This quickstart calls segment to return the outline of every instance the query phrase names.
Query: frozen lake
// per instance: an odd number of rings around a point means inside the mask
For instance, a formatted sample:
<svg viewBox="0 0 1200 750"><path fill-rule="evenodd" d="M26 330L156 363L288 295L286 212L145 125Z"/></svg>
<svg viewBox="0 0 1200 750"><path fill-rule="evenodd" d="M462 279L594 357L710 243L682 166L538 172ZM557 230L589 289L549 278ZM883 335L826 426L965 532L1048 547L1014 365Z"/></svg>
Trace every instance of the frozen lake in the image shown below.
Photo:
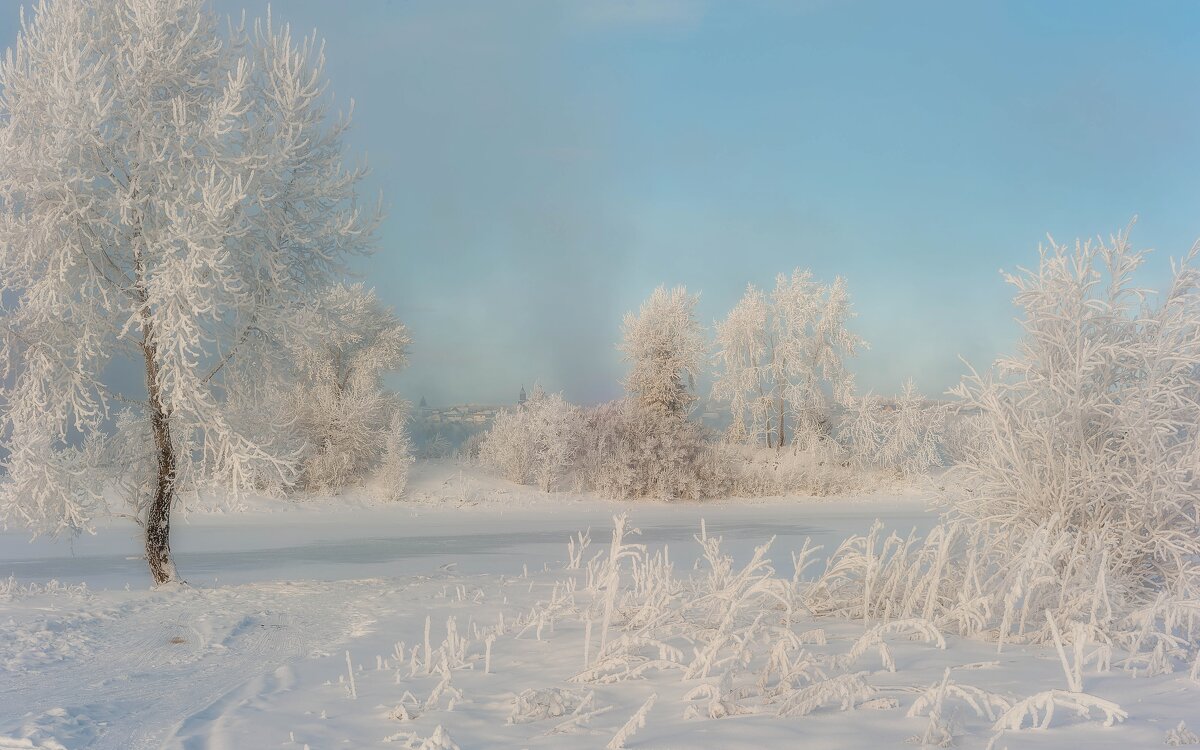
<svg viewBox="0 0 1200 750"><path fill-rule="evenodd" d="M557 503L547 498L530 507L506 508L490 503L467 509L401 506L324 511L310 507L290 512L196 515L175 521L172 544L179 570L192 583L237 583L307 579L324 580L414 574L453 564L463 573L520 573L525 566L562 561L567 540L579 530L596 528L595 542L605 541L612 514L625 510L643 533L640 541L652 545L669 544L675 553L686 557L696 546L692 540L704 518L710 534L723 536L729 549L745 552L776 535L775 550L799 548L806 536L828 548L849 534L864 533L877 518L902 533L926 530L936 519L919 497L872 500L777 501L752 504L615 504L570 499ZM92 589L145 587L148 580L135 525L115 520L92 534L69 540L30 539L14 530L0 534L0 577L12 575L22 582L86 582Z"/></svg>

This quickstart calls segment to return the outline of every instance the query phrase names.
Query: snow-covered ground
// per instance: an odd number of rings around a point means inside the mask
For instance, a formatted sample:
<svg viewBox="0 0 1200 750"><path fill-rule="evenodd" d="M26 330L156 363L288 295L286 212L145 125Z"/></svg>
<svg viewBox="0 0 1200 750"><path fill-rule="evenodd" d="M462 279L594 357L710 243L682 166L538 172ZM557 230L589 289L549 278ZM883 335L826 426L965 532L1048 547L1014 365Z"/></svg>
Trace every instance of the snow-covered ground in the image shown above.
<svg viewBox="0 0 1200 750"><path fill-rule="evenodd" d="M131 748L604 747L654 695L642 727L624 743L631 748L802 746L808 748L898 747L931 727L928 716L907 717L926 690L949 676L935 710L961 747L985 747L1005 706L1040 691L1068 687L1054 649L996 646L923 632L917 624L892 634L871 630L875 623L846 622L798 611L778 624L780 604L756 625L770 591L786 591L805 537L831 551L848 534L865 533L876 518L904 533L933 524L921 496L624 505L566 495L541 495L444 464L425 464L417 472L407 501L392 506L360 505L344 500L300 504L258 500L237 514L194 514L176 527L176 562L191 585L150 591L134 528L117 518L70 546L0 534L0 576L14 576L0 593L0 747ZM1119 705L1130 718L1109 728L1097 709L1089 720L1061 708L1046 728L1003 732L995 747L1155 747L1181 719L1200 729L1199 686L1185 674L1137 677L1117 666L1108 674L1085 670L1084 691ZM613 515L623 511L641 532L624 542L647 545L607 567ZM718 537L731 568L717 576L701 553L701 518L708 538ZM591 527L591 543L570 567L569 538ZM745 567L770 538L771 571ZM609 589L627 597L605 614ZM993 702L976 712L961 696ZM729 625L704 621L712 612Z"/></svg>

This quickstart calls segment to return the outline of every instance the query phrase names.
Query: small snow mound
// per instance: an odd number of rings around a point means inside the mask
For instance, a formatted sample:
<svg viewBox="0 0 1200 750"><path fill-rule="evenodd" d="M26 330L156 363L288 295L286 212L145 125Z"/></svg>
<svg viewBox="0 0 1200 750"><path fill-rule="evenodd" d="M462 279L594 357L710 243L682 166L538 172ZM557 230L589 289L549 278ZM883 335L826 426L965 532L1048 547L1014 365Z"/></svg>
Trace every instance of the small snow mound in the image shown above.
<svg viewBox="0 0 1200 750"><path fill-rule="evenodd" d="M0 736L0 750L34 749L41 750L67 750L89 746L99 737L100 730L95 721L86 715L72 712L64 708L53 708L37 716L23 725L15 735Z"/></svg>

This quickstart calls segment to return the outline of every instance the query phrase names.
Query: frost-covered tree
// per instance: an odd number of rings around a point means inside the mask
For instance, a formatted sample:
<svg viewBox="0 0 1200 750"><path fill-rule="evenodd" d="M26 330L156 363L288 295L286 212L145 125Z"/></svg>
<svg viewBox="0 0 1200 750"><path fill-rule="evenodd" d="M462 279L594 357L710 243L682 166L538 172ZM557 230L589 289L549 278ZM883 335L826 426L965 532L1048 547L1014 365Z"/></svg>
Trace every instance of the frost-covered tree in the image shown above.
<svg viewBox="0 0 1200 750"><path fill-rule="evenodd" d="M342 164L346 118L330 119L321 44L268 20L231 30L199 0L55 0L37 5L0 68L0 294L5 304L1 352L11 371L4 381L4 442L10 453L0 503L4 518L46 533L86 530L99 496L84 448L103 435L112 401L128 402L134 418L124 422L149 434L152 492L140 512L150 570L157 583L177 578L169 545L170 519L182 484L200 468L235 485L245 482L247 465L266 460L286 472L290 460L273 456L223 416L216 390L263 338L286 339L292 327L284 311L341 272L344 257L369 250L378 213L360 208L354 193L363 171ZM109 364L123 356L142 363L145 393L113 394L105 383Z"/></svg>
<svg viewBox="0 0 1200 750"><path fill-rule="evenodd" d="M619 349L632 367L623 383L629 397L587 412L581 437L580 482L613 498L700 498L716 490L709 470L715 458L700 426L686 419L696 398L694 390L701 363L708 353L704 332L694 313L699 298L681 286L670 290L660 285L635 313L625 315Z"/></svg>
<svg viewBox="0 0 1200 750"><path fill-rule="evenodd" d="M306 330L296 346L294 355L300 378L293 402L299 428L310 449L305 457L300 481L308 490L334 491L361 482L383 457L390 433L403 428L406 405L384 387L383 376L404 367L411 341L406 327L379 301L374 291L359 284L340 283L325 289L308 312ZM389 472L394 480L402 480L399 471L404 462ZM401 481L395 495L404 488Z"/></svg>
<svg viewBox="0 0 1200 750"><path fill-rule="evenodd" d="M898 396L888 402L873 393L854 399L842 414L839 437L846 445L856 467L888 470L903 478L924 474L943 463L942 444L948 411L944 404L927 402L917 389L913 381L908 379Z"/></svg>
<svg viewBox="0 0 1200 750"><path fill-rule="evenodd" d="M795 270L791 277L779 276L772 297L775 346L772 367L779 396L779 445L786 445L785 411L792 421L794 437L822 436L827 433L831 398L838 403L845 403L854 392L854 376L844 367L844 358L867 344L845 326L853 314L845 280L839 276L830 286L813 282L810 272Z"/></svg>
<svg viewBox="0 0 1200 750"><path fill-rule="evenodd" d="M560 393L549 395L535 394L535 398L527 400L522 410L530 423L530 433L533 438L534 458L532 473L537 485L545 492L549 492L560 478L568 471L576 449L575 439L578 426L577 408L566 402Z"/></svg>
<svg viewBox="0 0 1200 750"><path fill-rule="evenodd" d="M544 492L549 492L570 467L576 451L576 435L579 419L576 408L567 402L559 393L547 394L538 386L519 409L499 413L490 429L478 445L478 456L481 463L498 471L508 480L520 483L536 483Z"/></svg>
<svg viewBox="0 0 1200 750"><path fill-rule="evenodd" d="M772 341L768 327L770 308L765 295L753 285L749 285L744 295L731 311L725 320L715 325L716 357L719 367L713 383L713 398L728 404L732 418L728 434L729 441L735 443L767 441L771 445L770 418L775 400L768 356L772 349Z"/></svg>
<svg viewBox="0 0 1200 750"><path fill-rule="evenodd" d="M387 501L398 500L407 484L410 469L414 461L411 438L406 427L406 416L401 409L392 412L391 419L383 436L381 452L373 479L373 493L378 500Z"/></svg>
<svg viewBox="0 0 1200 750"><path fill-rule="evenodd" d="M685 417L695 399L694 388L701 362L707 353L703 329L696 319L695 308L700 296L691 294L682 286L670 289L660 285L645 302L637 314L629 313L623 318L622 341L618 348L632 367L624 381L625 390L645 407L678 417Z"/></svg>
<svg viewBox="0 0 1200 750"><path fill-rule="evenodd" d="M789 442L789 422L791 437L809 440L823 437L828 431L832 401L845 404L853 393L853 378L844 365L844 359L867 344L846 327L853 315L846 284L841 277L828 286L815 282L810 271L795 269L791 275L780 274L769 298L752 284L727 318L716 326L718 372L714 384L714 398L729 403L734 419L730 438L764 442L769 447L781 447Z"/></svg>

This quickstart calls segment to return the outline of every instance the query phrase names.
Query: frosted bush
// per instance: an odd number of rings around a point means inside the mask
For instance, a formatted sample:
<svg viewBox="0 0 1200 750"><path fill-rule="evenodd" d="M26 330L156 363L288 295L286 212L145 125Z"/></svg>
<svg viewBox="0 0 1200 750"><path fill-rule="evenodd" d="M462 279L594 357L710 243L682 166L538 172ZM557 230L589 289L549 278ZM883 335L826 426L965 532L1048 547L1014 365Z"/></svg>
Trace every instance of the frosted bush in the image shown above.
<svg viewBox="0 0 1200 750"><path fill-rule="evenodd" d="M1189 729L1184 721L1180 721L1174 728L1167 732L1164 742L1165 746L1174 747L1196 745L1200 745L1200 737L1194 732Z"/></svg>
<svg viewBox="0 0 1200 750"><path fill-rule="evenodd" d="M487 431L483 432L477 432L470 435L461 443L458 449L458 456L463 459L474 462L479 461L480 457L481 447L487 436Z"/></svg>
<svg viewBox="0 0 1200 750"><path fill-rule="evenodd" d="M1114 646L1128 651L1127 668L1151 674L1172 670L1184 653L1180 645L1194 639L1200 508L1200 411L1196 374L1200 369L1200 277L1192 266L1196 250L1175 267L1170 291L1158 300L1133 285L1132 275L1144 259L1121 234L1108 241L1045 249L1037 269L1006 277L1017 289L1026 335L1016 356L1000 360L992 373L971 373L955 391L974 437L959 448L962 456L950 474L949 516L926 537L871 534L849 539L836 552L807 599L815 611L865 618L924 618L944 629L1006 641L1061 641L1091 654L1076 653L1075 666L1084 658L1105 665Z"/></svg>
<svg viewBox="0 0 1200 750"><path fill-rule="evenodd" d="M1103 571L1120 612L1152 602L1161 591L1180 598L1196 597L1200 555L1200 380L1200 274L1193 265L1198 248L1173 268L1172 285L1160 299L1134 285L1133 277L1145 254L1131 249L1125 232L1105 242L1078 243L1072 248L1054 244L1043 250L1038 269L1005 276L1017 288L1016 303L1024 312L1024 336L1016 356L999 360L993 372L972 373L953 391L964 408L978 413L982 439L966 451L954 471L963 489L951 498L951 515L981 530L994 560L1013 560L1034 536L1066 537L1050 571L1060 584L1088 583L1096 577L1078 568L1078 560L1090 560Z"/></svg>
<svg viewBox="0 0 1200 750"><path fill-rule="evenodd" d="M1038 693L1016 703L995 721L993 729L1015 731L1020 730L1028 720L1029 725L1044 729L1050 726L1057 707L1074 712L1078 717L1088 718L1093 710L1104 716L1104 726L1111 726L1128 718L1128 714L1114 703L1085 693L1050 690Z"/></svg>
<svg viewBox="0 0 1200 750"><path fill-rule="evenodd" d="M518 409L498 414L491 428L481 440L478 449L480 463L494 469L512 482L537 484L543 491L549 492L568 471L576 451L579 410L565 401L560 394L548 394L536 388L531 397Z"/></svg>
<svg viewBox="0 0 1200 750"><path fill-rule="evenodd" d="M577 481L582 487L595 490L606 497L628 499L649 498L672 499L696 499L722 495L728 487L728 469L724 455L707 439L703 427L687 419L645 407L633 400L611 402L589 410L583 416L577 461Z"/></svg>
<svg viewBox="0 0 1200 750"><path fill-rule="evenodd" d="M436 460L444 459L450 456L452 451L452 446L450 440L443 434L438 432L429 437L427 437L422 444L419 452L421 458L425 459Z"/></svg>
<svg viewBox="0 0 1200 750"><path fill-rule="evenodd" d="M813 441L807 449L802 450L795 444L781 450L734 444L721 445L719 449L725 456L730 478L730 490L733 495L743 497L756 497L790 495L825 496L849 493L863 488L870 478L849 466L844 450L832 440Z"/></svg>
<svg viewBox="0 0 1200 750"><path fill-rule="evenodd" d="M528 689L516 695L513 700L513 708L506 723L512 724L525 723L560 718L576 712L590 705L594 700L594 693L558 688Z"/></svg>
<svg viewBox="0 0 1200 750"><path fill-rule="evenodd" d="M393 501L399 499L407 484L409 471L414 460L412 453L411 440L405 427L404 416L399 413L395 413L387 430L383 437L383 450L378 467L373 478L372 492L377 499L385 501Z"/></svg>
<svg viewBox="0 0 1200 750"><path fill-rule="evenodd" d="M480 441L478 457L481 465L493 469L506 479L519 483L529 483L532 472L533 458L532 434L528 420L524 419L520 411L508 411L497 415L492 426Z"/></svg>
<svg viewBox="0 0 1200 750"><path fill-rule="evenodd" d="M983 417L979 413L948 405L946 412L941 443L945 466L953 466L959 463L970 453L985 450L984 444L987 439L983 426Z"/></svg>

